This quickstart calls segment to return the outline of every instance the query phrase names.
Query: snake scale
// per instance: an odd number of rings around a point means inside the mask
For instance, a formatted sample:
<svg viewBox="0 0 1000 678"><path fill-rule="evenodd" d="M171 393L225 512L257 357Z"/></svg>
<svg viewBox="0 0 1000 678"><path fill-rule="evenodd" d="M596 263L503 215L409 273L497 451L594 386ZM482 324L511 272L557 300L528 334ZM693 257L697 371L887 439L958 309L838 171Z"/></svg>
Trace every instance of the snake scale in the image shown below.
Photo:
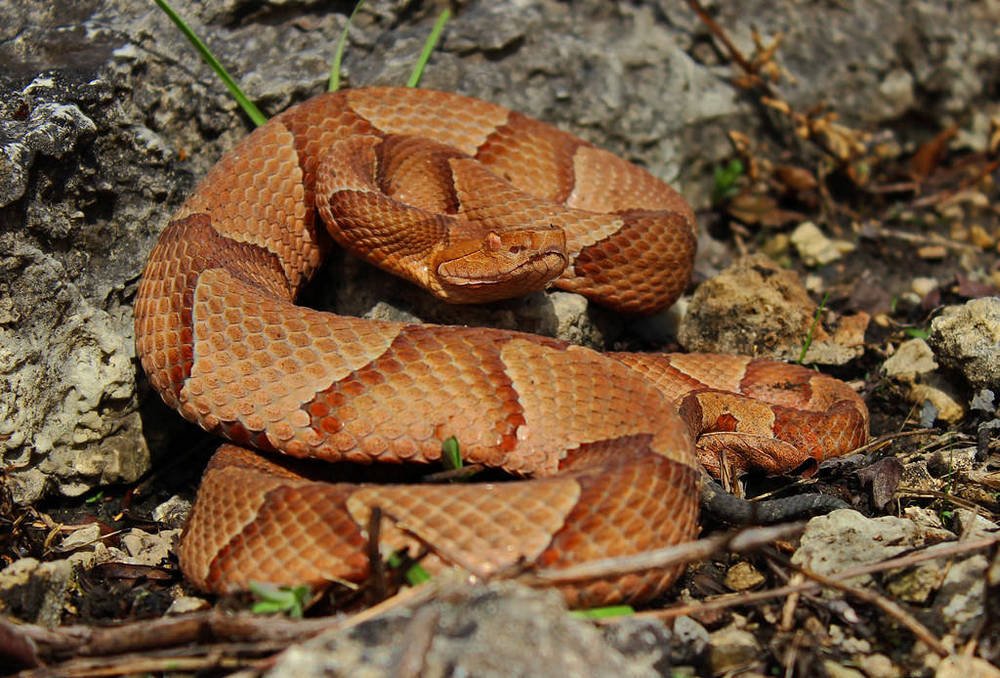
<svg viewBox="0 0 1000 678"><path fill-rule="evenodd" d="M647 314L672 304L689 280L696 249L693 211L675 191L644 170L567 133L502 107L444 92L369 87L320 95L279 114L224 155L170 221L148 259L135 304L137 350L153 388L185 418L228 440L210 461L179 548L180 567L196 586L215 593L243 589L252 581L288 584L362 581L371 573L367 532L377 507L381 553L407 547L429 549L433 558L485 578L569 565L678 543L696 536L700 465L717 471L722 455L738 468L779 472L845 452L866 441L868 424L864 402L844 383L803 368L743 357L718 355L604 354L549 338L503 330L406 324L339 316L294 305L297 294L321 263L331 241L453 303L499 300L549 286L579 293L620 313ZM458 437L465 462L494 467L521 479L508 482L383 484L347 482L304 460L436 463L449 436ZM678 575L677 567L573 583L562 590L577 607L646 600L663 592Z"/></svg>

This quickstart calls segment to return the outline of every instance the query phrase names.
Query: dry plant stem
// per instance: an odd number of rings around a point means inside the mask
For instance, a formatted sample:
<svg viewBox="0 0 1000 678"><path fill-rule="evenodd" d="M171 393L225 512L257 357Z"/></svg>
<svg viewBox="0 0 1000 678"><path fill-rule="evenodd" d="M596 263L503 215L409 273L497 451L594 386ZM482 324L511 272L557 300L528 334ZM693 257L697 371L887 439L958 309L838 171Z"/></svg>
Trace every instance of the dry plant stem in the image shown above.
<svg viewBox="0 0 1000 678"><path fill-rule="evenodd" d="M698 0L688 0L688 5L709 30L722 44L732 60L736 62L747 75L756 76L756 69L729 38L727 34L711 16ZM759 77L760 84L767 93L771 93L770 86Z"/></svg>
<svg viewBox="0 0 1000 678"><path fill-rule="evenodd" d="M952 653L933 633L900 606L875 591L847 584L839 578L830 577L795 565L789 562L788 565L804 576L826 587L835 589L864 602L874 605L911 631L916 637L941 657L945 657Z"/></svg>
<svg viewBox="0 0 1000 678"><path fill-rule="evenodd" d="M382 558L380 550L380 534L382 511L380 506L373 506L371 512L368 523L368 533L369 537L367 547L369 562L371 566L371 572L370 579L374 593L374 599L380 601L385 599L387 591L385 573L385 563Z"/></svg>
<svg viewBox="0 0 1000 678"><path fill-rule="evenodd" d="M762 547L780 539L786 539L801 533L805 524L800 522L772 526L751 528L732 533L726 533L695 541L632 555L595 560L556 570L543 570L524 576L521 580L533 585L547 585L623 575L643 570L663 568L707 558L721 551L741 552Z"/></svg>
<svg viewBox="0 0 1000 678"><path fill-rule="evenodd" d="M951 189L942 191L916 199L911 204L912 207L916 208L934 205L944 201L977 184L995 171L1000 167L1000 160L996 160L985 164L976 175L961 182L958 187Z"/></svg>
<svg viewBox="0 0 1000 678"><path fill-rule="evenodd" d="M170 671L189 673L219 670L228 672L237 669L249 667L264 668L263 661L226 656L214 652L204 657L150 657L142 655L130 655L97 659L74 660L67 663L16 673L17 678L98 678L129 675L139 675Z"/></svg>
<svg viewBox="0 0 1000 678"><path fill-rule="evenodd" d="M801 597L801 593L792 593L787 598L783 607L781 620L779 629L786 632L793 628L794 620L794 612ZM793 586L801 584L804 580L802 573L795 573L789 581L789 585Z"/></svg>
<svg viewBox="0 0 1000 678"><path fill-rule="evenodd" d="M978 512L988 510L974 502L954 494L931 490L909 490L905 488L899 488L895 495L894 499L905 498L918 498L931 499L949 503L954 505L974 512Z"/></svg>
<svg viewBox="0 0 1000 678"><path fill-rule="evenodd" d="M880 449L886 446L891 442L895 440L920 435L930 435L938 432L934 429L916 429L908 431L900 431L893 433L883 435L871 440L866 444L852 450L850 456Z"/></svg>
<svg viewBox="0 0 1000 678"><path fill-rule="evenodd" d="M816 592L824 586L815 580L801 583L788 585L773 589L748 593L728 594L697 602L680 604L658 610L652 610L638 613L628 618L641 617L664 619L671 619L681 616L747 605L765 600L808 592ZM915 553L890 559L877 563L850 568L829 577L832 580L841 581L855 577L913 565L922 562L976 551L992 547L1000 542L1000 534L989 537L966 541L957 542L950 546L929 552L927 548ZM621 618L609 618L596 623L613 623Z"/></svg>
<svg viewBox="0 0 1000 678"><path fill-rule="evenodd" d="M419 605L433 597L439 588L434 581L423 586L408 589L372 607L349 617L339 616L294 620L281 617L268 617L246 613L234 614L222 613L214 610L189 614L181 617L142 621L114 627L100 628L78 625L50 629L33 624L9 625L13 631L28 638L37 645L40 657L47 658L74 655L107 656L210 640L256 643L286 642L307 638L329 629L349 629L394 609Z"/></svg>
<svg viewBox="0 0 1000 678"><path fill-rule="evenodd" d="M968 243L963 243L935 234L926 235L889 228L883 226L878 228L875 234L883 238L900 240L909 244L918 245L935 245L959 252L969 252L973 253L979 250L976 246Z"/></svg>

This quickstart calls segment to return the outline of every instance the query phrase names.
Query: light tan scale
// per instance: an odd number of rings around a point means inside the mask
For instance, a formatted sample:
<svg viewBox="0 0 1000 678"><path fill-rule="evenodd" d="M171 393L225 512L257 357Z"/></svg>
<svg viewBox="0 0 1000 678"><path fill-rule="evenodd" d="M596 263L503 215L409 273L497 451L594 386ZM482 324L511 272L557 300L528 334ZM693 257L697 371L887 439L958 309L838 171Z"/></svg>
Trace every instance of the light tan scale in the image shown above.
<svg viewBox="0 0 1000 678"><path fill-rule="evenodd" d="M694 215L679 194L651 174L562 131L494 105L439 91L372 88L321 95L290 109L255 131L219 161L167 226L149 258L135 304L137 349L151 383L184 417L229 439L209 464L178 552L182 569L195 586L217 593L245 588L253 581L321 586L337 581L362 582L370 573L367 529L376 506L382 514L380 549L428 549L441 565L460 567L481 578L506 577L676 544L695 536L700 462L715 470L728 454L739 467L782 471L848 451L867 439L867 413L859 397L840 382L804 369L731 356L606 354L548 339L500 330L409 325L343 317L295 306L295 297L331 245L315 215L339 245L449 301L462 303L505 298L549 286L575 291L620 312L652 313L673 303L690 277L695 245ZM449 436L459 438L464 460L497 468L523 480L452 485L354 484L331 479L310 460L435 464ZM574 606L641 601L663 594L679 571L668 568L567 585L561 589Z"/></svg>

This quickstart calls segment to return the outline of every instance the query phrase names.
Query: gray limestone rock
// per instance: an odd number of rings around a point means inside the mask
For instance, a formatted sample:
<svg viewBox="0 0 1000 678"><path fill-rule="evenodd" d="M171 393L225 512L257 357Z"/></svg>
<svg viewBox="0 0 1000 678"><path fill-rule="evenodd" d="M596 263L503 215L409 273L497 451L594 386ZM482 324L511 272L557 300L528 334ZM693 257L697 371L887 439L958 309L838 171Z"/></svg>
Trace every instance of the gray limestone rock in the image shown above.
<svg viewBox="0 0 1000 678"><path fill-rule="evenodd" d="M398 609L346 630L325 633L285 652L267 675L300 677L336 675L367 676L403 675L442 676L604 676L654 677L662 674L656 669L665 649L619 638L615 641L633 654L627 655L608 644L594 625L570 617L558 593L551 591L538 591L509 582L469 587L460 585L444 590L429 601L412 609ZM670 633L658 622L651 632L661 638Z"/></svg>
<svg viewBox="0 0 1000 678"><path fill-rule="evenodd" d="M1000 297L986 297L972 300L960 306L947 307L932 321L929 341L941 365L960 371L971 386L978 388L1000 390Z"/></svg>

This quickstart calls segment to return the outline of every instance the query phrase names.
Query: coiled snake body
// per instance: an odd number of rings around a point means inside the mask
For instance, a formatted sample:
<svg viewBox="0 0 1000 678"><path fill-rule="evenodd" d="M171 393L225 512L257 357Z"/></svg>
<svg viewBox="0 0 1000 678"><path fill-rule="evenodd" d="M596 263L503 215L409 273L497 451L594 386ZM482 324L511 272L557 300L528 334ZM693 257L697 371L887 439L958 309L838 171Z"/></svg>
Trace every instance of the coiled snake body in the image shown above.
<svg viewBox="0 0 1000 678"><path fill-rule="evenodd" d="M137 349L151 384L184 417L228 439L209 464L178 552L183 571L196 586L213 591L241 590L254 580L284 584L362 581L370 572L366 533L375 506L382 516L379 544L383 551L420 544L442 561L484 577L510 575L535 567L557 568L597 558L634 553L691 539L695 534L700 463L717 469L721 453L732 455L738 467L780 471L852 449L867 437L867 411L845 384L801 368L735 356L603 354L555 340L508 331L394 323L330 315L294 305L295 296L319 265L327 247L318 213L336 243L452 302L490 301L553 285L627 313L648 313L673 303L689 279L695 246L693 213L680 196L649 173L563 132L501 107L451 94L413 89L361 89L319 96L292 108L255 131L219 161L167 226L149 258L135 304ZM496 467L527 480L500 483L385 485L326 482L288 457L357 462L435 462L450 435L460 440L464 461ZM580 582L563 590L575 606L645 600L662 592L678 574L675 568Z"/></svg>

